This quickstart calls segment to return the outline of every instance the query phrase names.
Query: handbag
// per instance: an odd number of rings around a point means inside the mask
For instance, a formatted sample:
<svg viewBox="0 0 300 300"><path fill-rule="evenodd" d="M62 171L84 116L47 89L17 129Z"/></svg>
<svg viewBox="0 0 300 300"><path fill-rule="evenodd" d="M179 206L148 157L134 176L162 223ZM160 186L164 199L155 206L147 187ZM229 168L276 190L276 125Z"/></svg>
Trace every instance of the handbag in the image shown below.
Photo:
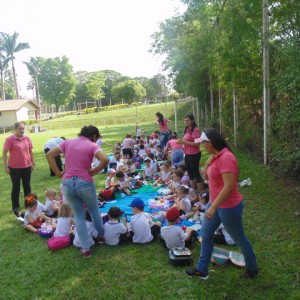
<svg viewBox="0 0 300 300"><path fill-rule="evenodd" d="M59 250L70 246L71 244L71 240L70 236L64 236L60 237L53 237L48 240L47 243L48 248L55 251L55 250Z"/></svg>

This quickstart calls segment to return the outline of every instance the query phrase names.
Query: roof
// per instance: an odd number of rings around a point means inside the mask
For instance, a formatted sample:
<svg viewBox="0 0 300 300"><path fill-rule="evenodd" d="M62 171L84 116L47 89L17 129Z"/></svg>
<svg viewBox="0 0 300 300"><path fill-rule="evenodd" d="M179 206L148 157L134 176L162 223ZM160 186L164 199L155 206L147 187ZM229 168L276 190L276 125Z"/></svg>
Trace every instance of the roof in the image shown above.
<svg viewBox="0 0 300 300"><path fill-rule="evenodd" d="M34 101L27 99L24 99L20 100L8 100L0 101L0 111L16 111L20 109L22 107L27 103L30 103L35 109L39 109L39 107Z"/></svg>

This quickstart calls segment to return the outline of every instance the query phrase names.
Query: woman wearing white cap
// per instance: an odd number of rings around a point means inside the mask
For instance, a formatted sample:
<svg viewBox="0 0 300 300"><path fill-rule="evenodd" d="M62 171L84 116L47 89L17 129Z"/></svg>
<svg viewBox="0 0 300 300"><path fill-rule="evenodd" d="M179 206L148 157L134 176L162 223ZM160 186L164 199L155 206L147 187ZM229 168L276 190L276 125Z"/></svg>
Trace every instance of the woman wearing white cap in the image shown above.
<svg viewBox="0 0 300 300"><path fill-rule="evenodd" d="M210 199L206 209L201 230L202 236L202 244L200 257L196 269L185 271L186 275L191 276L198 276L203 279L208 279L208 266L213 250L213 245L214 233L221 223L231 236L236 243L240 248L244 256L246 264L246 272L239 277L244 278L255 278L259 273L256 261L256 257L251 244L246 237L244 233L242 219L243 205L243 198L238 189L238 177L239 173L237 161L226 141L216 129L210 128L203 131L200 138L195 142L203 142L205 150L213 155L208 160L204 168L204 177L208 180L209 184Z"/></svg>

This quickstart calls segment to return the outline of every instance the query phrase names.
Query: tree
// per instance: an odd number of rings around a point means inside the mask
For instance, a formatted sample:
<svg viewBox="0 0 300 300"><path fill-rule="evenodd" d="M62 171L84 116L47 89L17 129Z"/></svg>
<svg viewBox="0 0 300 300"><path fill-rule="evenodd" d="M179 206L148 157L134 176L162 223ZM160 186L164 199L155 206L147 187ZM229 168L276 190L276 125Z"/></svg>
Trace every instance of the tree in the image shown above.
<svg viewBox="0 0 300 300"><path fill-rule="evenodd" d="M124 99L128 104L132 103L134 99L140 99L145 97L146 95L146 91L144 87L136 81L134 80L128 80L118 84L112 88L112 93L115 99Z"/></svg>
<svg viewBox="0 0 300 300"><path fill-rule="evenodd" d="M0 50L0 69L1 87L1 99L4 100L5 100L5 73L7 69L9 61L9 57L8 59L1 51L1 47ZM1 41L0 43L1 45Z"/></svg>
<svg viewBox="0 0 300 300"><path fill-rule="evenodd" d="M17 40L19 36L20 35L16 32L15 31L13 35L6 34L8 33L1 32L0 34L2 38L1 41L2 46L1 44L2 49L6 52L7 56L11 62L14 81L14 83L16 94L16 98L19 99L19 94L16 76L15 66L14 65L15 53L30 48L28 43L17 43Z"/></svg>
<svg viewBox="0 0 300 300"><path fill-rule="evenodd" d="M103 104L110 105L113 103L112 100L113 96L112 94L112 90L113 86L117 85L120 81L119 81L122 77L121 73L111 70L104 70L100 72L102 72L104 73L106 78L105 83L105 87L104 85L103 90L105 94L105 98L103 102Z"/></svg>
<svg viewBox="0 0 300 300"><path fill-rule="evenodd" d="M75 95L76 81L75 75L73 73L72 66L70 65L67 57L63 56L62 58L57 57L52 59L52 58L44 59L46 58L39 58L40 62L40 71L38 77L39 83L40 93L44 101L50 104L54 104L56 107L56 111L58 111L60 105L64 105L69 103Z"/></svg>
<svg viewBox="0 0 300 300"><path fill-rule="evenodd" d="M89 75L88 80L86 85L88 94L93 100L101 100L105 95L103 89L105 85L105 80L106 78L103 72L94 72Z"/></svg>
<svg viewBox="0 0 300 300"><path fill-rule="evenodd" d="M35 91L36 95L36 99L38 103L39 108L40 106L40 97L39 86L38 77L40 72L41 64L41 60L42 59L38 58L31 57L29 62L25 62L23 63L27 66L28 70L33 82L33 88ZM40 108L38 111L38 118L40 118Z"/></svg>

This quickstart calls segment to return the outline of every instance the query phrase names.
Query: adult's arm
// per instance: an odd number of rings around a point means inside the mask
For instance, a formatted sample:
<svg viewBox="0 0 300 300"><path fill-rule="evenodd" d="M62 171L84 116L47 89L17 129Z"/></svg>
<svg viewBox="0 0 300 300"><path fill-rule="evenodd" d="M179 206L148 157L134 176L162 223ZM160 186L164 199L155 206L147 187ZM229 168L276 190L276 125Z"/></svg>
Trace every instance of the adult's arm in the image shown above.
<svg viewBox="0 0 300 300"><path fill-rule="evenodd" d="M223 185L224 183L223 187L218 195L210 207L206 212L206 217L209 219L211 219L214 215L216 211L216 210L221 204L227 200L227 198L233 189L236 179L236 174L234 173L222 173Z"/></svg>
<svg viewBox="0 0 300 300"><path fill-rule="evenodd" d="M2 156L3 160L4 171L9 175L10 175L10 171L8 167L7 160L7 155L8 151L7 150L3 150Z"/></svg>
<svg viewBox="0 0 300 300"><path fill-rule="evenodd" d="M213 157L213 155L211 155L206 162L204 168L203 166L203 171L204 179L207 180L208 180L208 178L207 169Z"/></svg>
<svg viewBox="0 0 300 300"><path fill-rule="evenodd" d="M199 146L200 145L200 141L199 143L191 142L189 142L183 139L179 139L177 140L178 142L179 143L183 145L194 146Z"/></svg>
<svg viewBox="0 0 300 300"><path fill-rule="evenodd" d="M62 151L57 145L56 147L52 149L48 152L47 151L46 156L49 166L56 175L56 176L61 177L62 177L63 172L60 172L60 171L56 163L56 162L55 158L61 154L62 152Z"/></svg>
<svg viewBox="0 0 300 300"><path fill-rule="evenodd" d="M31 164L32 162L31 167L31 172L34 170L35 166L35 162L33 152L31 148L29 151L31 159Z"/></svg>

